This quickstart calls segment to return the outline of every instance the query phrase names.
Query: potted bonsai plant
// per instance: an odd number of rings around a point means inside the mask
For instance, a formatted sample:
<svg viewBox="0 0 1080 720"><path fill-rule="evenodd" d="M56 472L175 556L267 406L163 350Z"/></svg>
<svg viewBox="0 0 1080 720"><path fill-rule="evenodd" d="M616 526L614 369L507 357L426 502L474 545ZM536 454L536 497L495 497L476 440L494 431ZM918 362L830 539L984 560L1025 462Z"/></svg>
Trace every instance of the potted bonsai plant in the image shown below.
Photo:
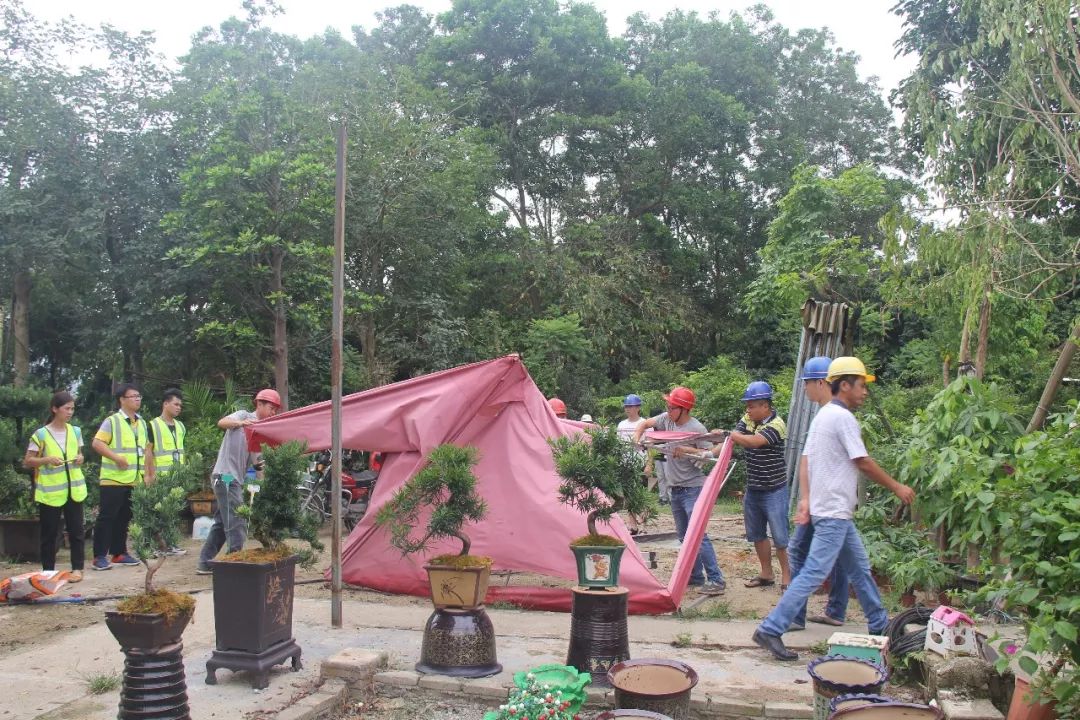
<svg viewBox="0 0 1080 720"><path fill-rule="evenodd" d="M415 666L419 672L443 674L461 677L481 677L501 672L501 665L497 664L493 626L483 607L491 565L491 558L470 555L471 541L463 529L464 523L481 521L488 507L476 491L477 479L471 470L478 460L478 449L444 444L433 449L424 468L404 484L378 512L376 523L390 530L392 545L406 555L426 552L434 540L454 538L461 542L461 552L432 557L426 565L435 610L425 627L420 662ZM429 512L427 523L417 536L416 528L422 524L421 515Z"/></svg>
<svg viewBox="0 0 1080 720"><path fill-rule="evenodd" d="M305 445L292 441L275 448L263 447L264 476L259 490L250 504L238 509L238 514L248 519L250 534L262 547L231 553L212 563L216 648L207 664L207 684L216 684L216 668L251 671L253 688L267 688L269 668L291 658L293 671L299 670L301 651L292 636L293 595L296 563L306 567L313 564L322 545L317 538L317 528L301 514L298 480L307 463ZM285 542L289 537L299 537L308 547L298 548Z"/></svg>
<svg viewBox="0 0 1080 720"><path fill-rule="evenodd" d="M114 611L106 611L106 624L121 646L126 656L120 704L121 716L188 717L187 699L180 639L194 612L195 600L191 595L177 593L154 586L154 576L170 556L158 550L176 546L180 540L180 515L185 503L183 487L168 474L151 485L138 484L134 487L131 498L132 520L129 530L129 538L132 549L145 568L143 593L122 600Z"/></svg>
<svg viewBox="0 0 1080 720"><path fill-rule="evenodd" d="M597 522L608 523L620 511L628 511L645 523L657 514L654 498L641 480L645 459L618 436L616 428L604 429L589 429L573 437L561 437L551 441L556 470L563 480L558 489L559 501L586 513L587 534L572 541L570 546L577 560L578 584L584 587L608 588L618 586L619 567L625 544L615 536L599 533Z"/></svg>
<svg viewBox="0 0 1080 720"><path fill-rule="evenodd" d="M475 491L476 479L471 470L478 459L478 451L473 447L462 447L446 444L433 449L429 456L427 465L396 492L388 503L381 508L376 518L377 523L390 529L392 545L406 555L426 552L433 541L445 538L455 538L461 542L460 553L441 555L431 558L425 566L430 581L432 602L436 608L456 608L471 609L483 604L487 588L491 563L491 558L470 555L471 541L462 529L466 521L477 522L483 518L487 509L483 500ZM431 513L422 535L414 537L415 528L420 524L420 514L430 509Z"/></svg>

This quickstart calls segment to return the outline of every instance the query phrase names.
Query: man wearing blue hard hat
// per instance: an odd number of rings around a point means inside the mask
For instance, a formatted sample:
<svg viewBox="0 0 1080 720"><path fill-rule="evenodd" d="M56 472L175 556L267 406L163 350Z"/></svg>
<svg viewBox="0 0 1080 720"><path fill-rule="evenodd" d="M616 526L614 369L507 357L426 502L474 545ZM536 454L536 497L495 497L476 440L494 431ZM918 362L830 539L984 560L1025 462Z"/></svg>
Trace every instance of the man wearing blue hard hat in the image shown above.
<svg viewBox="0 0 1080 720"><path fill-rule="evenodd" d="M746 403L746 412L730 435L733 443L743 448L747 471L746 490L743 503L746 538L754 544L760 565L760 574L743 584L749 588L774 586L775 578L772 563L772 548L773 544L780 567L782 588L791 582L787 553L789 535L788 506L789 495L784 450L787 433L786 425L772 405L773 391L766 381L754 381L749 384L741 399Z"/></svg>
<svg viewBox="0 0 1080 720"><path fill-rule="evenodd" d="M620 438L626 442L632 444L635 430L637 426L642 420L640 412L642 404L642 398L635 394L629 394L624 398L623 405L626 418L618 424L617 431ZM643 532L643 526L638 518L631 514L628 518L628 524L631 535L636 535ZM644 451L636 450L639 454L644 455ZM648 462L646 468L646 478L648 474Z"/></svg>
<svg viewBox="0 0 1080 720"><path fill-rule="evenodd" d="M842 567L838 564L832 569L828 600L823 614L807 617L805 602L790 625L788 630L803 630L806 621L834 626L843 626L849 597L849 580ZM831 389L826 379L831 358L824 356L815 356L805 362L801 377L804 382L804 392L808 400L820 406L828 404L832 398ZM797 576L806 559L814 532L808 513L797 513L795 517L795 529L789 544L789 559L793 578ZM800 498L809 498L809 475L806 457L801 455L799 465L798 477Z"/></svg>

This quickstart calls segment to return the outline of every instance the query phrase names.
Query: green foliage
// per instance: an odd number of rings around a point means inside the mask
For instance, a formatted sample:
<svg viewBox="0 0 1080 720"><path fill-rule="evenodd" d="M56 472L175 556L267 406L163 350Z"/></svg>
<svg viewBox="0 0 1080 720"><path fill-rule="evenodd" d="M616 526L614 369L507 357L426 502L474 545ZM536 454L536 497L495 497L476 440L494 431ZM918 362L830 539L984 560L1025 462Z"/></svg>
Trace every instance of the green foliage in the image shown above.
<svg viewBox="0 0 1080 720"><path fill-rule="evenodd" d="M589 391L590 379L595 377L596 358L595 351L582 326L580 317L574 314L544 319L538 319L531 322L524 340L523 359L539 388L548 396L560 396L573 411L592 405Z"/></svg>
<svg viewBox="0 0 1080 720"><path fill-rule="evenodd" d="M950 541L958 551L970 542L988 548L1003 539L1003 528L1011 510L1000 495L1002 487L1010 485L1012 445L1023 430L1023 424L1011 413L1012 401L996 384L984 384L973 378L961 377L940 392L912 423L899 461L898 480L913 487L917 493L917 508L932 526L943 524L949 529Z"/></svg>
<svg viewBox="0 0 1080 720"><path fill-rule="evenodd" d="M697 403L692 412L707 428L732 428L743 414L744 408L741 398L752 378L746 370L736 366L730 358L725 356L718 356L713 358L699 370L689 373L684 379L684 383L696 393Z"/></svg>
<svg viewBox="0 0 1080 720"><path fill-rule="evenodd" d="M241 508L248 517L251 534L267 551L284 551L286 538L294 536L307 543L307 547L295 552L299 557L300 564L306 566L312 565L323 547L318 539L317 528L312 518L300 512L301 498L298 487L301 474L307 469L308 459L304 442L292 441L273 448L264 445L263 456L264 466L261 487L250 506Z"/></svg>
<svg viewBox="0 0 1080 720"><path fill-rule="evenodd" d="M37 509L32 497L30 481L28 477L20 475L8 464L0 464L0 516L12 517L37 518Z"/></svg>
<svg viewBox="0 0 1080 720"><path fill-rule="evenodd" d="M154 484L136 484L131 494L131 508L132 518L129 530L131 545L136 557L142 562L146 570L144 591L148 595L154 592L152 581L153 576L167 558L163 555L154 560L155 555L179 544L182 538L180 527L180 517L186 502L186 493L174 472L161 475Z"/></svg>
<svg viewBox="0 0 1080 720"><path fill-rule="evenodd" d="M1023 670L1035 676L1036 686L1044 688L1057 700L1059 717L1074 717L1080 708L1080 604L1076 590L1080 585L1080 498L1076 490L1080 481L1080 428L1077 424L1078 414L1076 405L1068 413L1052 417L1046 430L1026 435L1015 442L1010 486L1002 503L1008 503L1009 513L1002 519L1001 536L1005 564L990 568L998 579L984 590L989 598L1003 598L1010 607L1022 612L1025 619L1026 638L1020 663ZM1051 665L1037 665L1035 657L1050 658Z"/></svg>
<svg viewBox="0 0 1080 720"><path fill-rule="evenodd" d="M115 673L104 673L92 674L84 678L85 683L89 692L94 695L99 695L113 692L121 686L122 682L121 674Z"/></svg>
<svg viewBox="0 0 1080 720"><path fill-rule="evenodd" d="M377 524L390 529L391 544L405 555L426 552L432 541L445 538L458 538L462 543L461 555L468 555L471 542L463 530L465 522L479 522L486 515L487 505L476 491L477 479L471 470L479 459L479 451L473 446L460 447L445 443L433 449L424 468L406 482L380 510L376 518ZM421 515L430 509L431 513L421 537L413 538L414 531L421 522Z"/></svg>
<svg viewBox="0 0 1080 720"><path fill-rule="evenodd" d="M655 499L641 481L645 461L634 448L620 439L615 427L604 429L590 429L573 437L564 436L550 440L556 469L562 480L558 490L559 501L586 514L589 535L597 535L597 521L607 523L621 510L631 513L643 523L655 517L657 512Z"/></svg>

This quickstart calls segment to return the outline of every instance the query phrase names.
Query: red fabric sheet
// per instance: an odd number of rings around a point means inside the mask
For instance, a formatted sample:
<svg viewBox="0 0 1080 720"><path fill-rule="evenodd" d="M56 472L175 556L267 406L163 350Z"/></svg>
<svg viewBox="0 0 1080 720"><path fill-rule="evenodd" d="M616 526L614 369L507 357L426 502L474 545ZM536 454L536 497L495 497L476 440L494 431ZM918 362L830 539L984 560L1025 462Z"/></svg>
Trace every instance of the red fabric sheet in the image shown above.
<svg viewBox="0 0 1080 720"><path fill-rule="evenodd" d="M481 452L476 470L479 491L488 503L489 513L483 522L464 528L472 540L472 553L493 557L493 569L539 574L555 585L567 580L565 587L529 586L502 587L494 578L488 597L539 609L569 611L571 582L576 579L576 564L567 544L586 532L585 515L557 502L558 480L547 439L577 433L582 423L557 419L517 356L509 356L468 365L349 395L342 400L343 448L384 452L386 456L367 513L345 541L342 554L344 581L389 592L428 596L423 558L404 557L389 545L387 532L373 524L377 511L405 481L420 469L424 456L439 444L475 445ZM616 516L609 531L626 543L619 583L630 589L629 612L655 615L677 609L670 588L686 586L688 569L680 582L665 588L649 571L624 523ZM312 451L330 447L330 402L324 402L278 415L246 428L251 448L297 439L306 441ZM427 557L461 549L456 540L435 544ZM695 511L689 533L694 532L694 521L704 526L709 513ZM716 467L726 466L729 449Z"/></svg>

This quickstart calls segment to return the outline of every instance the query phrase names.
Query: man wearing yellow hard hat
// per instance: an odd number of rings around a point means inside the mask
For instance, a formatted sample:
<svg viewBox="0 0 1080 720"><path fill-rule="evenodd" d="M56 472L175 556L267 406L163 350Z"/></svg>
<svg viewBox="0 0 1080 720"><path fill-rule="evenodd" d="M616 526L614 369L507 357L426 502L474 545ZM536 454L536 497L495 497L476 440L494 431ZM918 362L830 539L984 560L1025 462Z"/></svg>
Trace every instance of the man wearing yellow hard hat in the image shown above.
<svg viewBox="0 0 1080 720"><path fill-rule="evenodd" d="M858 358L847 356L834 359L829 365L826 380L830 385L832 400L820 409L811 424L803 452L810 478L809 497L800 499L799 513L809 512L814 534L805 563L777 605L752 635L755 642L781 660L795 660L798 654L787 649L781 638L812 593L817 589L838 563L846 573L867 618L869 633L878 635L884 633L888 618L870 570L869 559L853 521L859 472L890 490L905 504L911 503L916 495L911 488L896 481L870 457L863 443L859 426L853 412L863 405L868 394L867 383L875 380Z"/></svg>

